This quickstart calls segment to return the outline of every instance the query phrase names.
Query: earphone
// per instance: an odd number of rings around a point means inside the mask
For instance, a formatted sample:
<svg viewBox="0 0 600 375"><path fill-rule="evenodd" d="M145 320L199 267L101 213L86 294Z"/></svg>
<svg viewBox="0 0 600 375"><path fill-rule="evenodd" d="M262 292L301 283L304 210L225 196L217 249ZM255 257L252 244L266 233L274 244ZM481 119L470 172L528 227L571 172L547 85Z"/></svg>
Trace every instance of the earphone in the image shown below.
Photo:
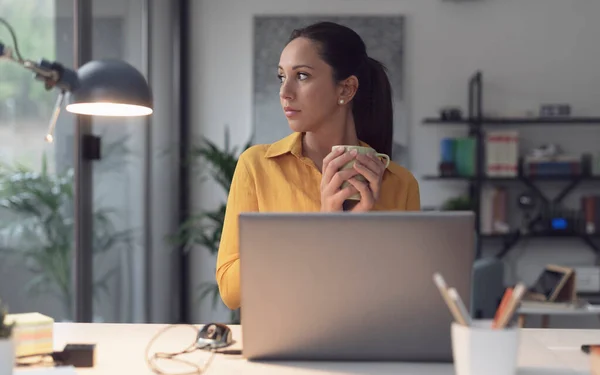
<svg viewBox="0 0 600 375"><path fill-rule="evenodd" d="M240 355L242 350L216 350L230 346L235 342L232 337L232 333L229 327L223 324L217 323L208 323L199 330L195 325L189 325L173 324L167 326L155 334L146 347L146 360L149 367L153 372L159 375L199 375L206 371L212 362L214 355L218 354ZM195 338L192 344L182 351L170 353L162 352L157 352L151 355L149 354L151 346L157 338L168 330L177 327L191 327L195 332ZM167 372L160 369L157 363L158 360L167 360L176 361L194 368L192 371L176 373ZM194 352L199 350L210 352L210 356L205 362L203 366L185 359L176 357Z"/></svg>

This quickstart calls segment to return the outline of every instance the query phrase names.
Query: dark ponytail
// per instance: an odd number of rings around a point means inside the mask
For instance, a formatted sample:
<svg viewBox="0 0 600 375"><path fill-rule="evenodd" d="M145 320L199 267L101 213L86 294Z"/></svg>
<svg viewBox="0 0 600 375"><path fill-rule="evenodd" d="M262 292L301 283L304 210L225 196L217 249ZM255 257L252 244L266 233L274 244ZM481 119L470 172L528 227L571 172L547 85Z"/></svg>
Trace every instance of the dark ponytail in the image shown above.
<svg viewBox="0 0 600 375"><path fill-rule="evenodd" d="M352 109L358 138L367 143L378 152L392 156L393 126L393 110L391 86L385 67L378 61L368 56L364 42L360 36L350 28L331 22L320 22L301 29L293 30L289 42L301 36L318 43L320 54L324 61L332 67L335 81L341 81L352 75L356 76L359 82L359 88L353 100L353 105Z"/></svg>
<svg viewBox="0 0 600 375"><path fill-rule="evenodd" d="M353 114L358 138L367 143L377 151L392 156L393 124L393 110L391 86L384 65L372 58L368 57L366 77L359 78L359 89L354 99Z"/></svg>

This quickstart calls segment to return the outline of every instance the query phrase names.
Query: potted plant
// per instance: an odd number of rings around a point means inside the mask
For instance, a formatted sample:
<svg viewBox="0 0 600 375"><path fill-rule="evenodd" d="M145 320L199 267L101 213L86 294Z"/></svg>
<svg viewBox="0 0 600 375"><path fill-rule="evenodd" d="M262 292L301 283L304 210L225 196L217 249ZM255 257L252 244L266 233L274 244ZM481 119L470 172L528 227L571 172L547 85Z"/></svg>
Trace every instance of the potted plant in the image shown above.
<svg viewBox="0 0 600 375"><path fill-rule="evenodd" d="M72 168L68 168L64 173L51 173L48 169L46 157L43 155L41 172L24 165L0 165L0 251L20 256L28 269L33 275L29 283L23 286L30 295L51 294L60 301L64 310L64 320L72 320L73 302L73 286L71 282L71 264L74 235L74 173ZM94 205L93 218L93 252L95 260L111 251L129 251L132 245L132 233L130 229L121 230L115 227L114 219L117 214L114 210ZM100 291L108 292L108 281L118 272L118 267L112 267L103 274L94 277L94 296L98 297ZM110 143L106 145L107 154L114 153L115 144ZM107 156L102 162L113 163L112 157Z"/></svg>
<svg viewBox="0 0 600 375"><path fill-rule="evenodd" d="M474 209L473 203L471 199L467 196L459 196L448 199L442 206L442 209L446 211L469 211Z"/></svg>
<svg viewBox="0 0 600 375"><path fill-rule="evenodd" d="M12 375L15 363L15 351L14 342L12 338L12 334L14 323L8 324L6 321L6 316L8 313L7 309L0 300L0 375Z"/></svg>
<svg viewBox="0 0 600 375"><path fill-rule="evenodd" d="M237 147L230 147L229 130L225 127L224 147L220 148L216 144L205 138L197 145L193 145L190 150L188 163L199 164L223 190L226 195L228 195L233 177L240 153L247 149L251 146L251 141L244 145L242 150L238 152ZM190 216L178 229L176 233L169 237L172 243L183 247L184 251L188 252L197 245L207 249L214 257L218 252L221 234L223 227L226 205L226 201L220 203L216 209L204 211ZM198 286L199 300L210 298L212 302L212 308L216 307L219 301L219 291L216 281L202 283ZM239 310L231 311L230 319L231 323L239 323Z"/></svg>

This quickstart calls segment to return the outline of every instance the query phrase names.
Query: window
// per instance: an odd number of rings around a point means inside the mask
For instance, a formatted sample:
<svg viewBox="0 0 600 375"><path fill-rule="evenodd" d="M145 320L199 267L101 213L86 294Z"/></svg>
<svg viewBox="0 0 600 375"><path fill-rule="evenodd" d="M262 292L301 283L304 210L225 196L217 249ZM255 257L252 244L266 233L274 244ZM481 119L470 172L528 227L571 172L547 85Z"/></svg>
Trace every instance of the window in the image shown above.
<svg viewBox="0 0 600 375"><path fill-rule="evenodd" d="M58 94L57 90L46 91L43 84L33 78L32 73L12 62L0 61L0 273L7 282L0 282L0 297L12 312L38 311L60 321L73 319L73 291L71 279L71 259L74 241L73 228L74 159L73 154L74 115L62 110L57 122L52 145L45 142L45 136ZM145 118L93 118L93 132L102 140L102 159L93 163L94 269L94 321L109 322L144 322L145 310L144 216L145 172ZM73 67L73 1L1 0L0 15L14 27L23 58L38 61L43 58ZM143 0L94 0L93 5L93 20L92 33L93 59L114 58L126 60L144 73L145 49ZM8 31L0 24L0 40L8 46L15 46Z"/></svg>

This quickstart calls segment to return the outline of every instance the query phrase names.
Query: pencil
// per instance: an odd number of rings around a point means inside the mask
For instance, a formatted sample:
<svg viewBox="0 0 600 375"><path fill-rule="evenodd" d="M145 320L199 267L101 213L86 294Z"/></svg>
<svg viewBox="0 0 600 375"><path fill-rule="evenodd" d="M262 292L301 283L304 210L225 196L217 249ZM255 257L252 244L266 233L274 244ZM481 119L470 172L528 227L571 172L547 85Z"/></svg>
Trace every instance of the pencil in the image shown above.
<svg viewBox="0 0 600 375"><path fill-rule="evenodd" d="M502 314L497 326L497 328L502 329L507 325L512 318L515 311L520 302L524 295L526 288L523 283L520 283L515 286L511 298L505 310Z"/></svg>
<svg viewBox="0 0 600 375"><path fill-rule="evenodd" d="M472 323L470 315L467 310L465 305L460 296L455 288L451 288L448 290L448 294L453 301L454 303L457 307L459 312L463 319L466 323L467 327L472 325Z"/></svg>
<svg viewBox="0 0 600 375"><path fill-rule="evenodd" d="M500 303L494 315L493 324L492 323L492 328L497 328L501 317L506 310L506 308L512 296L513 290L513 288L509 287L510 288L506 288L505 293L504 293Z"/></svg>
<svg viewBox="0 0 600 375"><path fill-rule="evenodd" d="M456 321L460 324L465 326L467 325L466 321L462 317L457 306L453 302L448 293L447 287L444 279L439 273L435 273L433 279L441 294L452 315Z"/></svg>

